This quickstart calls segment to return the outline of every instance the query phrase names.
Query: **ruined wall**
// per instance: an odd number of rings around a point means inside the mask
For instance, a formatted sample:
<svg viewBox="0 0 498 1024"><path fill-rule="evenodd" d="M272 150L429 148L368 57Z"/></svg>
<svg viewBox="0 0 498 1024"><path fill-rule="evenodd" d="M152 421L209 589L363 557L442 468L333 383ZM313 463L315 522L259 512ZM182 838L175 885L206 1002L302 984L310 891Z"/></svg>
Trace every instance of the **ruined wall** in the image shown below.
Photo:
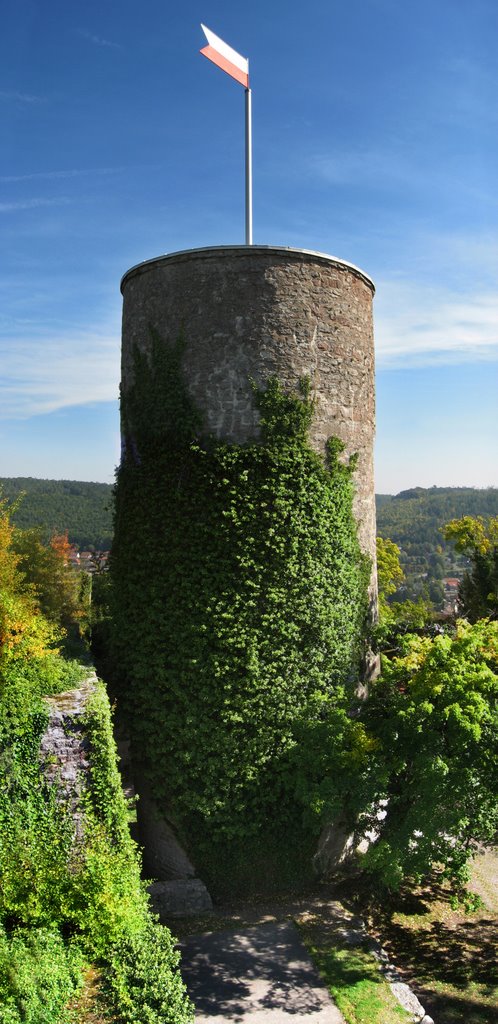
<svg viewBox="0 0 498 1024"><path fill-rule="evenodd" d="M373 447L375 423L373 326L372 315L373 284L363 272L340 260L303 250L261 246L236 246L191 250L151 260L132 268L122 279L123 310L122 386L125 391L131 384L133 346L147 352L150 342L150 325L168 342L183 332L185 339L183 370L192 397L204 416L207 431L222 439L240 443L258 435L258 418L250 385L251 377L260 385L274 374L288 389L295 389L300 377L310 376L316 405L311 434L312 445L322 452L326 439L333 434L344 441L348 455L358 452L355 507L361 546L375 559L375 504L373 470Z"/></svg>
<svg viewBox="0 0 498 1024"><path fill-rule="evenodd" d="M93 670L78 687L62 693L44 698L49 710L49 719L40 743L39 757L42 774L48 783L57 787L57 800L66 806L71 816L74 828L75 852L85 847L85 811L84 796L92 785L91 765L92 751L85 722L89 701L96 692L97 678ZM146 846L144 866L146 877L157 880L149 887L152 909L164 920L174 917L209 912L212 908L211 899L203 882L195 876L195 871L166 821L160 816L148 790L145 780L140 778L140 796L138 812L141 827L140 842ZM129 787L123 786L125 797L129 796Z"/></svg>
<svg viewBox="0 0 498 1024"><path fill-rule="evenodd" d="M69 808L73 821L77 840L82 841L84 832L84 814L81 801L88 784L90 768L90 749L83 722L88 701L95 691L96 677L93 671L80 686L72 690L44 699L49 708L49 720L40 744L40 760L44 776L49 784L56 784L60 798Z"/></svg>

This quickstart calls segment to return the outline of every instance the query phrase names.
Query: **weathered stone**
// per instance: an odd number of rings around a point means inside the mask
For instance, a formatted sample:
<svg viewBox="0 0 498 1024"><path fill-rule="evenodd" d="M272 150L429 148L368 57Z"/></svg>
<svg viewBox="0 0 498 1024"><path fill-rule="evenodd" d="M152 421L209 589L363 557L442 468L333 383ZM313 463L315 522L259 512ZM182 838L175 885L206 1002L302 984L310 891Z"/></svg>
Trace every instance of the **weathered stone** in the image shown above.
<svg viewBox="0 0 498 1024"><path fill-rule="evenodd" d="M319 838L317 850L313 858L313 868L319 876L326 876L334 873L354 857L355 845L354 836L339 823L325 825Z"/></svg>
<svg viewBox="0 0 498 1024"><path fill-rule="evenodd" d="M213 908L211 899L203 882L198 878L164 881L157 881L148 887L153 911L158 914L161 921L166 921L172 917L192 916L211 912Z"/></svg>
<svg viewBox="0 0 498 1024"><path fill-rule="evenodd" d="M144 775L135 769L135 783L139 796L137 804L137 818L140 842L143 848L143 864L145 875L160 880L185 880L193 878L196 872L174 832L173 827L160 812L151 794L150 787Z"/></svg>
<svg viewBox="0 0 498 1024"><path fill-rule="evenodd" d="M57 786L58 799L67 805L73 818L76 839L81 840L83 831L83 816L81 808L81 798L88 784L89 772L89 744L84 732L82 720L89 697L95 692L96 675L92 672L79 687L44 699L49 708L49 721L45 732L41 740L39 756L42 772L47 782Z"/></svg>
<svg viewBox="0 0 498 1024"><path fill-rule="evenodd" d="M235 246L191 250L153 259L131 269L122 279L123 313L122 382L125 393L133 382L133 346L146 353L151 347L150 327L155 328L166 344L184 335L183 371L191 396L204 416L207 433L238 444L258 436L259 422L250 380L262 385L273 375L289 390L295 390L301 377L310 376L315 405L310 441L319 452L332 434L344 440L347 456L358 453L355 505L361 547L370 554L375 566L375 504L373 470L373 449L375 412L372 308L373 284L363 272L335 258L302 250L265 246Z"/></svg>

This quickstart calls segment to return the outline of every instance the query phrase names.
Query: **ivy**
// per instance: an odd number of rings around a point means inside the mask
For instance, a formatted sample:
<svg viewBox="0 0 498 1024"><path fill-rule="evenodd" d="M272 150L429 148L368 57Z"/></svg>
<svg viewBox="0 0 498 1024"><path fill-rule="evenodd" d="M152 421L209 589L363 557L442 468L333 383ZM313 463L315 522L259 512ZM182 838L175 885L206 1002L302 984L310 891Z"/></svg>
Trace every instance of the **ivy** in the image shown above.
<svg viewBox="0 0 498 1024"><path fill-rule="evenodd" d="M140 859L127 827L127 809L120 782L108 700L101 684L89 699L82 727L90 745L90 770L83 799L83 836L76 839L71 814L54 785L47 785L40 770L39 745L49 717L45 706L39 701L21 732L10 730L0 749L0 760L5 781L0 796L0 999L8 1007L7 1024L66 1021L65 1002L80 982L81 965L90 959L100 967L109 1002L123 1022L146 1024L169 1020L184 1024L191 1020L191 1008L178 970L179 957L169 930L159 926L149 912L147 895L140 877ZM54 958L49 972L45 963ZM10 957L10 970L4 969Z"/></svg>
<svg viewBox="0 0 498 1024"><path fill-rule="evenodd" d="M178 957L169 929L160 927L149 912L147 895L140 874L139 855L127 828L127 808L120 784L108 697L99 683L87 702L80 726L89 744L89 771L83 780L79 811L82 828L75 829L72 804L56 784L47 783L40 758L40 743L50 718L44 695L62 692L82 679L82 667L68 661L50 647L55 635L34 602L32 589L18 571L19 556L13 549L9 511L0 500L0 765L3 781L0 800L0 1024L62 1024L72 1018L66 1002L81 982L81 966L90 958L101 972L113 1018L125 1024L154 1024L164 1020L184 1024L192 1020L192 1010L178 971Z"/></svg>
<svg viewBox="0 0 498 1024"><path fill-rule="evenodd" d="M331 438L324 459L311 449L308 436L313 410L308 381L303 381L298 394L287 394L275 378L263 390L252 384L260 421L260 438L245 444L230 444L206 435L181 373L182 341L167 345L152 331L149 357L135 351L133 387L122 397L124 448L115 494L115 537L111 561L113 584L113 652L120 699L129 717L135 750L149 772L155 792L191 846L196 835L216 844L223 838L233 841L258 834L270 818L275 824L296 815L296 782L288 755L297 744L305 723L322 721L332 708L345 707L356 681L364 631L369 566L358 545L352 507L355 460L343 461L343 443Z"/></svg>

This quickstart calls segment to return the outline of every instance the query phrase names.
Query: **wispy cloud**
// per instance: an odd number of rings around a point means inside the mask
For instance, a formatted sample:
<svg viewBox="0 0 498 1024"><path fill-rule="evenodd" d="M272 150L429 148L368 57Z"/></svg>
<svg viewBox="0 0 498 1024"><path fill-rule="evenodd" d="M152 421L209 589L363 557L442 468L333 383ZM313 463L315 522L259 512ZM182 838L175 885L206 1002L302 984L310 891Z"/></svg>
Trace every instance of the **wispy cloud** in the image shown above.
<svg viewBox="0 0 498 1024"><path fill-rule="evenodd" d="M496 94L498 83L498 76L495 63L486 67L485 60L475 60L461 54L441 63L441 67L437 69L439 89L434 90L433 117L452 123L468 125L471 117L473 126L477 124L485 125L488 133L491 125L496 124L497 116Z"/></svg>
<svg viewBox="0 0 498 1024"><path fill-rule="evenodd" d="M17 183L33 180L51 180L68 179L87 176L100 175L112 175L122 172L123 167L116 167L114 168L97 168L77 169L57 170L38 172L16 175L8 175L0 176L0 184Z"/></svg>
<svg viewBox="0 0 498 1024"><path fill-rule="evenodd" d="M68 197L54 197L50 198L42 197L34 197L26 199L0 203L0 213L7 213L30 209L59 206L65 206L75 201Z"/></svg>
<svg viewBox="0 0 498 1024"><path fill-rule="evenodd" d="M420 180L415 168L398 152L381 149L365 149L337 151L333 153L317 153L307 158L308 173L312 176L320 178L330 184L339 185L343 184L356 185L366 180L393 184L393 180L405 183Z"/></svg>
<svg viewBox="0 0 498 1024"><path fill-rule="evenodd" d="M65 331L36 332L4 338L0 345L0 356L2 363L2 382L0 386L0 419L23 419L73 406L117 399L120 370L120 346L119 323L84 329L68 326Z"/></svg>
<svg viewBox="0 0 498 1024"><path fill-rule="evenodd" d="M496 198L492 191L482 185L481 178L465 171L465 157L451 165L447 162L438 163L434 161L429 175L427 171L427 164L410 144L396 140L387 142L384 148L362 148L325 153L318 153L307 157L303 170L309 177L332 186L372 189L383 192L406 194L409 200L421 195L427 197L428 204L432 209L434 193L453 196L464 195L470 199L495 204Z"/></svg>
<svg viewBox="0 0 498 1024"><path fill-rule="evenodd" d="M0 100L21 102L27 104L34 104L46 102L46 97L32 94L28 94L13 90L0 90Z"/></svg>
<svg viewBox="0 0 498 1024"><path fill-rule="evenodd" d="M124 50L121 44L106 39L97 35L93 34L86 30L80 29L78 34L89 41L96 46L120 50Z"/></svg>
<svg viewBox="0 0 498 1024"><path fill-rule="evenodd" d="M386 281L378 283L375 322L376 345L378 365L407 367L493 360L498 360L498 295L493 291L469 295L451 292L444 288L429 287L403 282Z"/></svg>

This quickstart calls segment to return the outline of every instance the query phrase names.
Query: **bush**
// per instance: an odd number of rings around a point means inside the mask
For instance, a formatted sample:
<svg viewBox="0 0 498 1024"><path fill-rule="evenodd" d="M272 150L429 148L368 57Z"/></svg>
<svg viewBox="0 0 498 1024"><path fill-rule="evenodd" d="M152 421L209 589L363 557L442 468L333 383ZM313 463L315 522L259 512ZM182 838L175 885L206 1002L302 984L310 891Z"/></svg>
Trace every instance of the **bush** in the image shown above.
<svg viewBox="0 0 498 1024"><path fill-rule="evenodd" d="M41 696L66 689L81 679L82 670L73 663L67 663L53 647L58 632L39 611L32 590L18 570L19 556L12 548L12 532L5 504L0 501L0 765L5 782L0 791L0 924L9 925L9 933L0 926L0 1024L60 1024L68 1019L65 1007L79 980L84 957L93 959L120 982L113 986L115 1012L123 1019L148 1022L168 1020L182 1022L190 1019L190 1006L176 968L178 961L168 929L154 929L140 872L138 852L129 835L126 806L119 777L108 699L101 686L88 701L84 725L89 742L90 774L79 801L84 834L76 835L73 818L74 808L63 799L56 785L47 785L39 761L40 742L50 716ZM132 960L136 960L138 983L133 983ZM148 990L140 995L140 977Z"/></svg>
<svg viewBox="0 0 498 1024"><path fill-rule="evenodd" d="M382 884L397 890L404 877L425 878L436 864L441 864L458 890L467 879L467 863L478 842L490 842L498 829L498 761L496 741L498 730L498 623L483 620L473 625L460 621L454 636L422 637L406 636L401 655L391 660L383 659L383 674L372 686L371 695L362 712L363 724L373 743L369 771L376 791L371 815L364 815L363 826L369 825L377 835L364 859L364 868ZM382 817L377 817L382 798L385 802Z"/></svg>
<svg viewBox="0 0 498 1024"><path fill-rule="evenodd" d="M125 936L111 951L106 974L106 987L112 1002L118 1009L120 1023L125 1024L187 1024L193 1020L193 1011L185 992L185 987L178 971L179 955L176 951L169 931L149 919L145 927L137 934Z"/></svg>
<svg viewBox="0 0 498 1024"><path fill-rule="evenodd" d="M0 1024L63 1024L70 1019L66 1009L69 1000L80 985L83 960L81 952L76 944L66 944L56 928L17 929L9 936L0 924Z"/></svg>

